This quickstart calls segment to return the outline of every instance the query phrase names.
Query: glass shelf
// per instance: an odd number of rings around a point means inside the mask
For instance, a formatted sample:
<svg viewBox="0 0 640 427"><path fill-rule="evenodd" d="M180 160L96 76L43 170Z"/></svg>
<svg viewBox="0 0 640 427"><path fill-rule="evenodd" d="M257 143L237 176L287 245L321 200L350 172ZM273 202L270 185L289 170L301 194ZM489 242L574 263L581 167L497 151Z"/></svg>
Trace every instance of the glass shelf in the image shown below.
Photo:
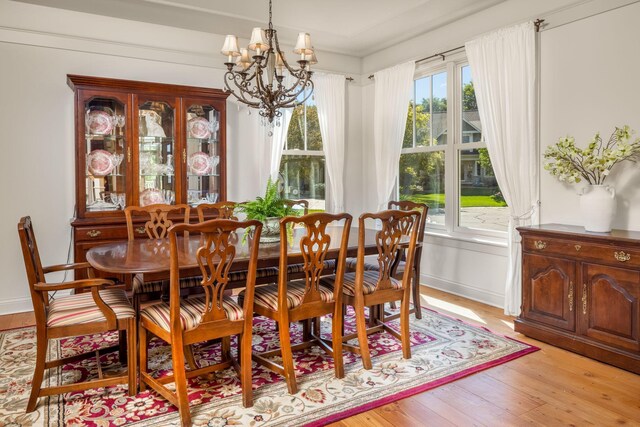
<svg viewBox="0 0 640 427"><path fill-rule="evenodd" d="M219 174L189 174L186 176L191 177L218 177L221 175Z"/></svg>
<svg viewBox="0 0 640 427"><path fill-rule="evenodd" d="M142 144L153 144L172 143L174 138L172 137L160 137L144 136L140 136L138 141Z"/></svg>
<svg viewBox="0 0 640 427"><path fill-rule="evenodd" d="M118 177L123 177L127 175L121 173L119 174L113 173L105 175L99 176L95 176L91 174L87 171L86 173L89 178L95 179L111 177L117 178Z"/></svg>
<svg viewBox="0 0 640 427"><path fill-rule="evenodd" d="M166 177L171 178L175 176L174 174L140 174L141 177Z"/></svg>
<svg viewBox="0 0 640 427"><path fill-rule="evenodd" d="M220 142L216 139L212 138L189 138L188 137L187 142L192 143L196 143L200 144L203 143L207 143L211 144Z"/></svg>
<svg viewBox="0 0 640 427"><path fill-rule="evenodd" d="M85 134L85 138L88 140L95 141L114 141L118 139L124 139L126 135L114 135L106 134L108 135L90 134Z"/></svg>

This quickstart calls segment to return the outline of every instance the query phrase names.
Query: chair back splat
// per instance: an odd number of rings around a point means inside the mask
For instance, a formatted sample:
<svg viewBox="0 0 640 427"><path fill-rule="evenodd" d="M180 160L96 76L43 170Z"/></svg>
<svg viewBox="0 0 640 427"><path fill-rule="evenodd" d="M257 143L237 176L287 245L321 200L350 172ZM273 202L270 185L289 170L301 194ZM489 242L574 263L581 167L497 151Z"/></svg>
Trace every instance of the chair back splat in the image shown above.
<svg viewBox="0 0 640 427"><path fill-rule="evenodd" d="M325 267L326 257L331 245L331 234L327 232L327 226L344 220L344 227L340 239L340 251L337 260L343 260L336 265L337 274L341 275L344 271L344 262L348 245L349 234L352 218L349 214L314 213L299 217L285 217L280 222L280 228L281 240L279 289L280 307L286 307L286 301L288 277L286 273L288 269L288 244L286 244L290 227L299 224L305 228L306 234L298 241L303 260L301 268L304 272L304 280L305 286L303 303L318 302L322 301L319 289L321 276ZM341 289L334 289L334 294L341 295Z"/></svg>
<svg viewBox="0 0 640 427"><path fill-rule="evenodd" d="M167 237L169 228L174 224L174 220L177 216L181 216L180 220L185 224L189 223L190 206L183 204L171 205L165 204L156 204L143 207L135 206L126 207L124 211L127 225L128 240L134 240L137 230L140 235L145 235L150 239L162 239ZM134 229L133 217L143 215L147 218L142 229Z"/></svg>

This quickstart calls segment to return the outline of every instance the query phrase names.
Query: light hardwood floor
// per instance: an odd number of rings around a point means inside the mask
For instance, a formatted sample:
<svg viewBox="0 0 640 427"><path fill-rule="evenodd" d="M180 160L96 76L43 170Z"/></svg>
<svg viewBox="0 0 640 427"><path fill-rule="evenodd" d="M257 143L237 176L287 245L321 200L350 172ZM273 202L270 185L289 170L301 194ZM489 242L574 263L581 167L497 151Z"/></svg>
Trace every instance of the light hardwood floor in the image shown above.
<svg viewBox="0 0 640 427"><path fill-rule="evenodd" d="M466 321L538 346L541 350L512 361L417 395L380 407L332 424L333 427L420 426L584 426L588 425L603 426L623 425L640 426L640 376L557 348L526 337L513 331L513 318L503 315L501 309L428 288L423 288L423 305ZM0 317L1 329L32 325L35 321L31 312Z"/></svg>

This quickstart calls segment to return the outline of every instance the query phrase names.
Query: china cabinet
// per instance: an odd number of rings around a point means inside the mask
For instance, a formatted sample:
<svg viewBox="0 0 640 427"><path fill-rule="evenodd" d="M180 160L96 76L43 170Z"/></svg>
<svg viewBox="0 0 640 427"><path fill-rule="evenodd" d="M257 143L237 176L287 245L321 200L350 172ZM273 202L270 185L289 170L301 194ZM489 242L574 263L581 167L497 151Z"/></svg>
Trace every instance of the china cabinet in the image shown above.
<svg viewBox="0 0 640 427"><path fill-rule="evenodd" d="M515 330L531 337L640 374L640 232L614 230L609 233L590 233L579 227L553 224L518 228L522 238L523 275L522 280L522 313L515 321Z"/></svg>
<svg viewBox="0 0 640 427"><path fill-rule="evenodd" d="M75 262L83 262L88 249L95 245L128 238L123 210L129 204L142 206L158 203L186 203L193 207L200 203L226 200L226 99L228 94L218 89L183 86L72 75L67 75L67 82L75 94L76 168L76 210L73 222Z"/></svg>

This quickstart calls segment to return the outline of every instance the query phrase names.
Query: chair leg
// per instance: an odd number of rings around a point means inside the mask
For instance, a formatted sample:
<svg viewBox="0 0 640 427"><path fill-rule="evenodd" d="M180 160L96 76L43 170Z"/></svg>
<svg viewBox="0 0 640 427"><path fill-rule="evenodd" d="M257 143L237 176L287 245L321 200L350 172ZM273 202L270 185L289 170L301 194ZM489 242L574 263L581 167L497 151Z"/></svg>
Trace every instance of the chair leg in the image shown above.
<svg viewBox="0 0 640 427"><path fill-rule="evenodd" d="M342 348L342 339L343 335L341 332L343 329L343 319L342 304L336 304L332 321L332 335L333 353L335 374L336 378L344 378L344 365ZM318 338L320 335L318 327Z"/></svg>
<svg viewBox="0 0 640 427"><path fill-rule="evenodd" d="M127 344L129 340L128 335L128 330L118 330L119 336L119 360L122 366L126 365L128 362L128 357L127 352L128 354Z"/></svg>
<svg viewBox="0 0 640 427"><path fill-rule="evenodd" d="M182 426L191 426L191 418L189 404L185 366L185 356L184 348L188 347L183 345L181 336L172 335L172 359L174 378L176 390L176 395L178 403L178 407Z"/></svg>
<svg viewBox="0 0 640 427"><path fill-rule="evenodd" d="M410 329L409 331L409 295L408 290L404 292L404 296L401 302L401 308L400 325L402 346L403 356L404 359L411 359Z"/></svg>
<svg viewBox="0 0 640 427"><path fill-rule="evenodd" d="M360 351L364 369L369 370L372 368L368 344L367 331L367 327L364 310L364 302L360 299L356 298L354 309L356 316L356 328L360 349Z"/></svg>
<svg viewBox="0 0 640 427"><path fill-rule="evenodd" d="M191 345L185 345L184 348L184 356L188 364L190 369L193 370L198 369L198 365L195 359L195 357L193 351L193 345L189 344Z"/></svg>
<svg viewBox="0 0 640 427"><path fill-rule="evenodd" d="M311 337L311 321L310 319L306 319L302 321L303 333L303 341L306 342L310 341Z"/></svg>
<svg viewBox="0 0 640 427"><path fill-rule="evenodd" d="M294 395L297 391L297 386L293 362L293 358L290 340L289 322L282 319L278 322L279 328L279 335L281 346L282 359L284 371L289 393Z"/></svg>
<svg viewBox="0 0 640 427"><path fill-rule="evenodd" d="M415 313L415 317L418 319L422 319L421 305L420 290L420 270L419 259L418 259L414 270L413 285L412 289L413 293L413 301Z"/></svg>
<svg viewBox="0 0 640 427"><path fill-rule="evenodd" d="M247 408L253 406L252 377L252 361L251 357L252 349L252 336L251 329L248 328L239 336L240 346L238 353L241 357L241 378L243 401L243 406Z"/></svg>
<svg viewBox="0 0 640 427"><path fill-rule="evenodd" d="M128 366L128 374L129 378L128 391L129 396L133 396L137 394L138 389L137 380L137 360L138 354L136 350L137 342L136 332L137 324L134 316L128 320L126 336L127 334Z"/></svg>
<svg viewBox="0 0 640 427"><path fill-rule="evenodd" d="M141 392L145 391L147 387L144 381L142 373L148 373L148 342L147 331L144 327L140 326L139 329L139 350L140 358L139 356L140 366L140 370L141 374L139 387Z"/></svg>
<svg viewBox="0 0 640 427"><path fill-rule="evenodd" d="M222 359L225 360L230 360L231 358L231 337L227 336L222 338L221 339L221 351ZM240 354L240 352L237 353Z"/></svg>
<svg viewBox="0 0 640 427"><path fill-rule="evenodd" d="M315 333L316 336L320 338L321 336L321 317L317 317L313 319L313 329L312 329Z"/></svg>
<svg viewBox="0 0 640 427"><path fill-rule="evenodd" d="M26 412L27 413L33 412L35 410L40 392L45 369L46 357L48 342L47 338L38 333L37 342L37 347L36 364L32 381L32 387L30 397L27 405Z"/></svg>

